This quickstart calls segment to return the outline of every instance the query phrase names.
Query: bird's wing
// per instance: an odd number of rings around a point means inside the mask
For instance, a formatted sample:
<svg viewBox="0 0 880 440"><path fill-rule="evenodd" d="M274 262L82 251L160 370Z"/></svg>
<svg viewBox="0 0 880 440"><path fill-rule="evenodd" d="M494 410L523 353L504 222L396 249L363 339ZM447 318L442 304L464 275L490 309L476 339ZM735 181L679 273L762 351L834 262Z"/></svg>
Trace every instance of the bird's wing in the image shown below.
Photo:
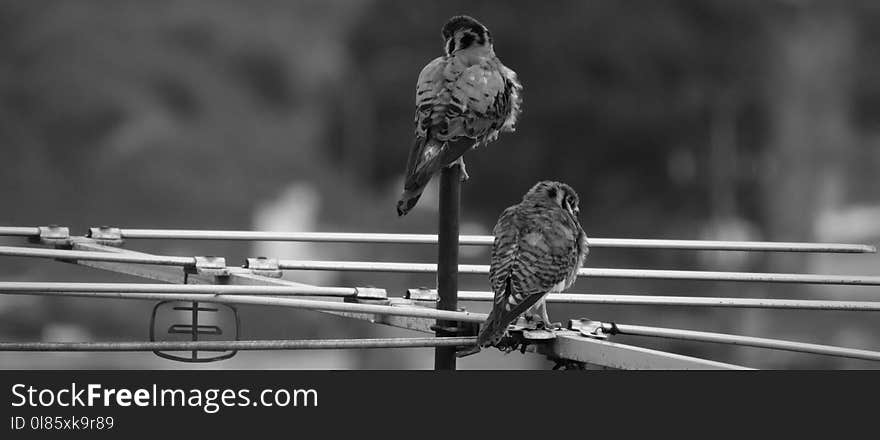
<svg viewBox="0 0 880 440"><path fill-rule="evenodd" d="M432 138L430 132L435 132L444 125L443 121L446 105L450 97L447 85L446 72L450 57L438 57L426 65L421 71L417 81L416 89L415 138L408 157L405 178L405 189L419 193L435 171L447 163L442 156L443 142Z"/></svg>
<svg viewBox="0 0 880 440"><path fill-rule="evenodd" d="M465 139L458 143L459 138L467 137L461 129L462 109L457 103L461 101L455 94L461 92L457 86L458 81L469 69L462 65L460 60L454 57L444 56L435 59L423 68L418 78L416 90L415 140L410 152L407 167L406 179L410 187L417 187L426 184L432 174L442 167L453 162L472 146L472 142ZM412 178L419 174L425 175L419 179Z"/></svg>
<svg viewBox="0 0 880 440"><path fill-rule="evenodd" d="M442 56L433 60L422 69L418 78L416 88L415 137L426 137L430 128L437 125L441 122L449 96L445 71L450 57Z"/></svg>
<svg viewBox="0 0 880 440"><path fill-rule="evenodd" d="M512 206L504 210L493 230L494 238L490 264L490 281L492 288L495 293L493 309L506 300L507 287L516 263L519 250L519 232L516 219L517 212L517 206Z"/></svg>
<svg viewBox="0 0 880 440"><path fill-rule="evenodd" d="M468 67L451 83L451 95L449 104L446 109L447 138L464 137L483 141L490 136L497 135L497 131L502 127L510 112L511 104L511 91L510 86L500 70L500 62L488 60Z"/></svg>
<svg viewBox="0 0 880 440"><path fill-rule="evenodd" d="M576 227L577 233L576 246L577 258L573 267L571 268L564 287L566 289L574 284L578 276L578 273L589 253L588 238L577 220L574 218L574 224Z"/></svg>
<svg viewBox="0 0 880 440"><path fill-rule="evenodd" d="M535 211L519 212L515 209L508 208L500 218L495 231L496 236L490 268L490 278L495 295L492 314L495 320L505 325L513 320L552 290L560 290L565 286L565 282L579 262L578 241L577 233L566 224L554 218L552 213Z"/></svg>
<svg viewBox="0 0 880 440"><path fill-rule="evenodd" d="M502 75L505 79L505 95L508 96L509 106L506 118L502 127L502 131L515 131L515 126L522 111L523 88L517 77L516 73L499 62L499 69Z"/></svg>
<svg viewBox="0 0 880 440"><path fill-rule="evenodd" d="M443 56L435 59L423 68L418 78L416 87L415 138L408 157L404 183L404 191L398 203L398 215L404 215L414 207L426 185L437 171L455 161L472 147L494 140L510 118L511 109L518 106L513 99L513 86L509 77L512 73L496 59L487 59L473 65L467 65L465 57Z"/></svg>
<svg viewBox="0 0 880 440"><path fill-rule="evenodd" d="M439 57L427 65L419 75L416 93L415 133L416 137L432 136L444 142L460 138L480 139L501 128L507 120L515 101L518 109L518 83L514 83L505 73L515 79L515 74L495 60L486 60L477 64L465 66L460 58L452 57Z"/></svg>

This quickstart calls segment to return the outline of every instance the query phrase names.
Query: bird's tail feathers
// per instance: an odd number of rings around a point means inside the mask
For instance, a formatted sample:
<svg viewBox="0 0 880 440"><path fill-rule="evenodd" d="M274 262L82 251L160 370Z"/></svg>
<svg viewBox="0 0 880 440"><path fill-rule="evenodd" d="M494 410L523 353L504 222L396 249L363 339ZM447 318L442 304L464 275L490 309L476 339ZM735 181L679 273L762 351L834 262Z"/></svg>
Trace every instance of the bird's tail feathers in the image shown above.
<svg viewBox="0 0 880 440"><path fill-rule="evenodd" d="M477 346L482 347L487 347L496 345L502 338L507 330L508 324L502 320L499 320L493 310L485 324L482 326L477 339Z"/></svg>
<svg viewBox="0 0 880 440"><path fill-rule="evenodd" d="M397 204L398 215L402 216L407 214L416 204L425 188L432 178L440 169L453 163L474 145L474 140L467 138L450 141L441 141L430 135L423 137L417 137L408 157L406 176L404 184L404 189Z"/></svg>
<svg viewBox="0 0 880 440"><path fill-rule="evenodd" d="M472 346L461 349L456 352L456 356L460 358L474 354L479 353L483 348L495 345L501 340L507 328L507 325L498 320L494 310L490 314L487 320L482 327L477 338L477 342Z"/></svg>
<svg viewBox="0 0 880 440"><path fill-rule="evenodd" d="M440 151L443 146L441 142L429 137L417 137L409 155L403 191L397 205L397 211L399 216L405 215L415 206L433 174L440 169Z"/></svg>
<svg viewBox="0 0 880 440"><path fill-rule="evenodd" d="M483 324L477 337L476 344L470 349L461 351L456 353L458 357L462 357L479 352L483 348L497 345L505 335L510 321L509 316L498 316L501 315L508 315L500 311L496 303L491 311L487 319ZM508 279L504 288L508 291L511 287L511 280Z"/></svg>

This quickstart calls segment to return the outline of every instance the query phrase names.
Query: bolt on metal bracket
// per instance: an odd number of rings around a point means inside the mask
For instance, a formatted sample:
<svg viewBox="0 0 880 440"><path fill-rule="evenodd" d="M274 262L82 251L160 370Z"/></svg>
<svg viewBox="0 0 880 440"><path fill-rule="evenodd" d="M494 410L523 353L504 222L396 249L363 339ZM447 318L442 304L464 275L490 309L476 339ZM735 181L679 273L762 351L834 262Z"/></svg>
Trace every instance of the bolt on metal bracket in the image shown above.
<svg viewBox="0 0 880 440"><path fill-rule="evenodd" d="M466 322L456 321L445 326L441 326L435 323L428 328L445 336L476 336L479 331L479 324L474 322ZM416 305L436 308L439 301L439 296L436 290L425 287L407 289L405 298ZM457 311L467 311L462 307L458 307Z"/></svg>
<svg viewBox="0 0 880 440"><path fill-rule="evenodd" d="M279 266L278 260L274 258L260 257L254 258L247 258L244 267L250 270L255 275L259 275L274 278L282 278L282 272Z"/></svg>
<svg viewBox="0 0 880 440"><path fill-rule="evenodd" d="M356 287L356 298L360 300L362 299L377 300L388 300L386 290L381 288L367 287Z"/></svg>
<svg viewBox="0 0 880 440"><path fill-rule="evenodd" d="M39 236L31 237L30 241L42 244L51 245L58 247L61 246L66 246L70 244L70 235L68 227L63 227L56 225L50 225L48 226L42 226L38 227L39 231Z"/></svg>
<svg viewBox="0 0 880 440"><path fill-rule="evenodd" d="M101 226L97 227L90 227L87 236L88 237L103 245L116 246L120 246L123 242L121 231L119 228L106 226Z"/></svg>
<svg viewBox="0 0 880 440"><path fill-rule="evenodd" d="M439 301L439 297L437 291L424 287L419 288L414 288L408 289L405 298L417 301L428 301L435 302Z"/></svg>
<svg viewBox="0 0 880 440"><path fill-rule="evenodd" d="M610 333L606 332L606 327L604 322L591 320L587 318L581 318L579 319L573 319L569 321L568 329L579 332L583 336L598 339L607 339L610 335Z"/></svg>
<svg viewBox="0 0 880 440"><path fill-rule="evenodd" d="M522 335L522 338L526 340L550 340L556 337L554 329L550 328L540 328L536 326L534 322L531 322L524 317L520 316L512 323L508 327L508 332L518 333Z"/></svg>
<svg viewBox="0 0 880 440"><path fill-rule="evenodd" d="M230 273L226 265L225 258L223 257L209 256L196 256L194 267L187 266L186 269L188 273L197 273L201 275L214 276L228 276Z"/></svg>

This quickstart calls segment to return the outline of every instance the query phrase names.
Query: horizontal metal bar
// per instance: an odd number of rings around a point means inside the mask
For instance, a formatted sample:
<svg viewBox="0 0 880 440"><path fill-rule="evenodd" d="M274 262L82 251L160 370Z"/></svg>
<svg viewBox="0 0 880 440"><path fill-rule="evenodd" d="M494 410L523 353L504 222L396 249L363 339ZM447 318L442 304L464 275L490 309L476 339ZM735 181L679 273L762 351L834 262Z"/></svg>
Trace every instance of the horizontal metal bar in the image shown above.
<svg viewBox="0 0 880 440"><path fill-rule="evenodd" d="M856 276L768 273L701 271L663 270L596 268L582 268L577 275L582 277L685 280L755 282L825 284L854 285L866 285L873 286L880 285L880 276ZM279 260L279 268L293 270L361 271L378 272L436 273L436 264L420 263L334 261ZM489 265L459 265L459 274L489 274Z"/></svg>
<svg viewBox="0 0 880 440"><path fill-rule="evenodd" d="M745 251L780 252L852 253L877 253L876 246L860 244L824 243L792 242L727 241L694 240L652 239L608 239L594 238L588 240L591 247L660 249L675 250Z"/></svg>
<svg viewBox="0 0 880 440"><path fill-rule="evenodd" d="M124 293L182 293L205 294L244 295L279 295L328 296L357 296L358 288L342 287L292 286L261 286L239 285L169 284L115 283L79 283L57 282L0 282L0 292L39 294L47 292L101 292Z"/></svg>
<svg viewBox="0 0 880 440"><path fill-rule="evenodd" d="M823 300L796 300L752 298L704 297L670 296L632 295L603 294L551 293L546 296L546 302L551 303L585 304L628 305L678 306L749 308L784 309L827 310L850 311L880 311L880 301L845 301ZM486 291L459 291L458 300L481 301L493 301L494 293Z"/></svg>
<svg viewBox="0 0 880 440"><path fill-rule="evenodd" d="M880 276L862 276L810 274L773 273L702 271L664 270L621 269L605 268L584 268L579 271L579 276L603 278L663 279L672 280L715 281L750 282L818 284L833 285L852 285L875 286L880 285Z"/></svg>
<svg viewBox="0 0 880 440"><path fill-rule="evenodd" d="M40 235L40 231L38 227L14 227L0 226L0 236L20 236L31 237Z"/></svg>
<svg viewBox="0 0 880 440"><path fill-rule="evenodd" d="M478 313L438 310L424 307L383 305L327 301L293 298L284 298L269 296L232 295L189 293L141 293L58 291L54 292L46 291L42 295L51 296L59 296L124 299L139 300L172 300L254 305L285 307L321 311L360 313L416 317L469 322L484 322L487 318L487 314ZM1 290L0 294L11 294Z"/></svg>
<svg viewBox="0 0 880 440"><path fill-rule="evenodd" d="M115 253L71 250L0 246L0 255L7 256L46 258L72 260L103 261L112 262L146 264L182 266L195 265L196 261L194 257L161 256L144 254L140 255L119 254Z"/></svg>
<svg viewBox="0 0 880 440"><path fill-rule="evenodd" d="M737 345L825 355L869 360L880 361L880 352L874 351L816 344L774 339L688 330L663 328L621 324L616 324L617 333L622 334L665 338L671 339L718 343ZM603 330L611 333L614 326L610 323L603 323Z"/></svg>
<svg viewBox="0 0 880 440"><path fill-rule="evenodd" d="M208 350L294 350L404 348L454 346L474 344L475 337L427 337L425 338L385 338L363 339L324 339L302 340L258 340L236 341L191 341L119 342L0 342L0 351L59 352L94 352Z"/></svg>
<svg viewBox="0 0 880 440"><path fill-rule="evenodd" d="M237 240L288 241L366 243L425 244L437 244L437 236L432 234L347 233L242 231L228 230L184 230L162 229L120 229L122 237L128 239L147 239ZM686 240L598 238L589 238L590 247L603 248L635 248L697 250L804 252L855 253L872 253L877 251L874 246L856 244L780 242ZM489 246L493 243L495 237L488 235L461 235L459 241L461 245Z"/></svg>
<svg viewBox="0 0 880 440"><path fill-rule="evenodd" d="M747 370L751 368L699 358L645 348L585 337L570 332L570 334L558 333L556 337L545 344L536 344L535 348L537 352L552 358L568 359L609 368L622 369L655 370Z"/></svg>

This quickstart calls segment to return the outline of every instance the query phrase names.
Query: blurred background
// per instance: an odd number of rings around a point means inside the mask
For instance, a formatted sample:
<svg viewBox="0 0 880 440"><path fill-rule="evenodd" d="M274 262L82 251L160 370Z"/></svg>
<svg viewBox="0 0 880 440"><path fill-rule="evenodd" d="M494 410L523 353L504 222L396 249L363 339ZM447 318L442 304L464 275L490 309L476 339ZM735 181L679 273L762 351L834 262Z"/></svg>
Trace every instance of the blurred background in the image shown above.
<svg viewBox="0 0 880 440"><path fill-rule="evenodd" d="M517 131L466 157L471 179L463 185L462 233L489 234L499 213L541 178L567 181L581 194L582 225L590 237L806 241L876 243L880 237L880 141L880 6L871 1L464 1L116 1L0 1L0 226L64 225L81 234L90 226L349 232L436 232L436 179L412 214L398 219L394 209L411 140L415 81L422 66L442 53L441 25L452 15L469 13L491 28L500 59L519 74L525 88L525 110ZM781 311L669 307L550 305L553 320L580 318L752 335L872 349L880 348L880 324L873 313ZM0 297L0 339L7 341L143 340L147 338L151 302L4 296ZM148 354L0 354L0 368L217 368L432 369L433 349L386 350L241 353L231 360L209 365L179 364ZM878 275L880 256L864 256L593 249L587 267L799 272ZM171 255L224 255L232 265L257 255L291 258L434 262L434 246L156 241L127 242L129 248ZM571 292L786 298L873 299L877 288L595 279L581 278ZM241 307L243 339L419 336L412 332L297 310ZM875 363L786 352L619 336L617 341L762 368L877 368ZM87 268L31 259L3 258L0 279L7 281L141 281ZM308 272L287 271L285 278L330 286L379 286L398 297L409 287L434 286L433 275ZM459 360L459 368L550 368L541 356L487 352ZM464 247L462 263L487 264L489 249ZM486 278L462 275L460 289L489 290ZM489 303L468 303L468 310L488 311ZM22 240L0 238L0 245L22 245Z"/></svg>

